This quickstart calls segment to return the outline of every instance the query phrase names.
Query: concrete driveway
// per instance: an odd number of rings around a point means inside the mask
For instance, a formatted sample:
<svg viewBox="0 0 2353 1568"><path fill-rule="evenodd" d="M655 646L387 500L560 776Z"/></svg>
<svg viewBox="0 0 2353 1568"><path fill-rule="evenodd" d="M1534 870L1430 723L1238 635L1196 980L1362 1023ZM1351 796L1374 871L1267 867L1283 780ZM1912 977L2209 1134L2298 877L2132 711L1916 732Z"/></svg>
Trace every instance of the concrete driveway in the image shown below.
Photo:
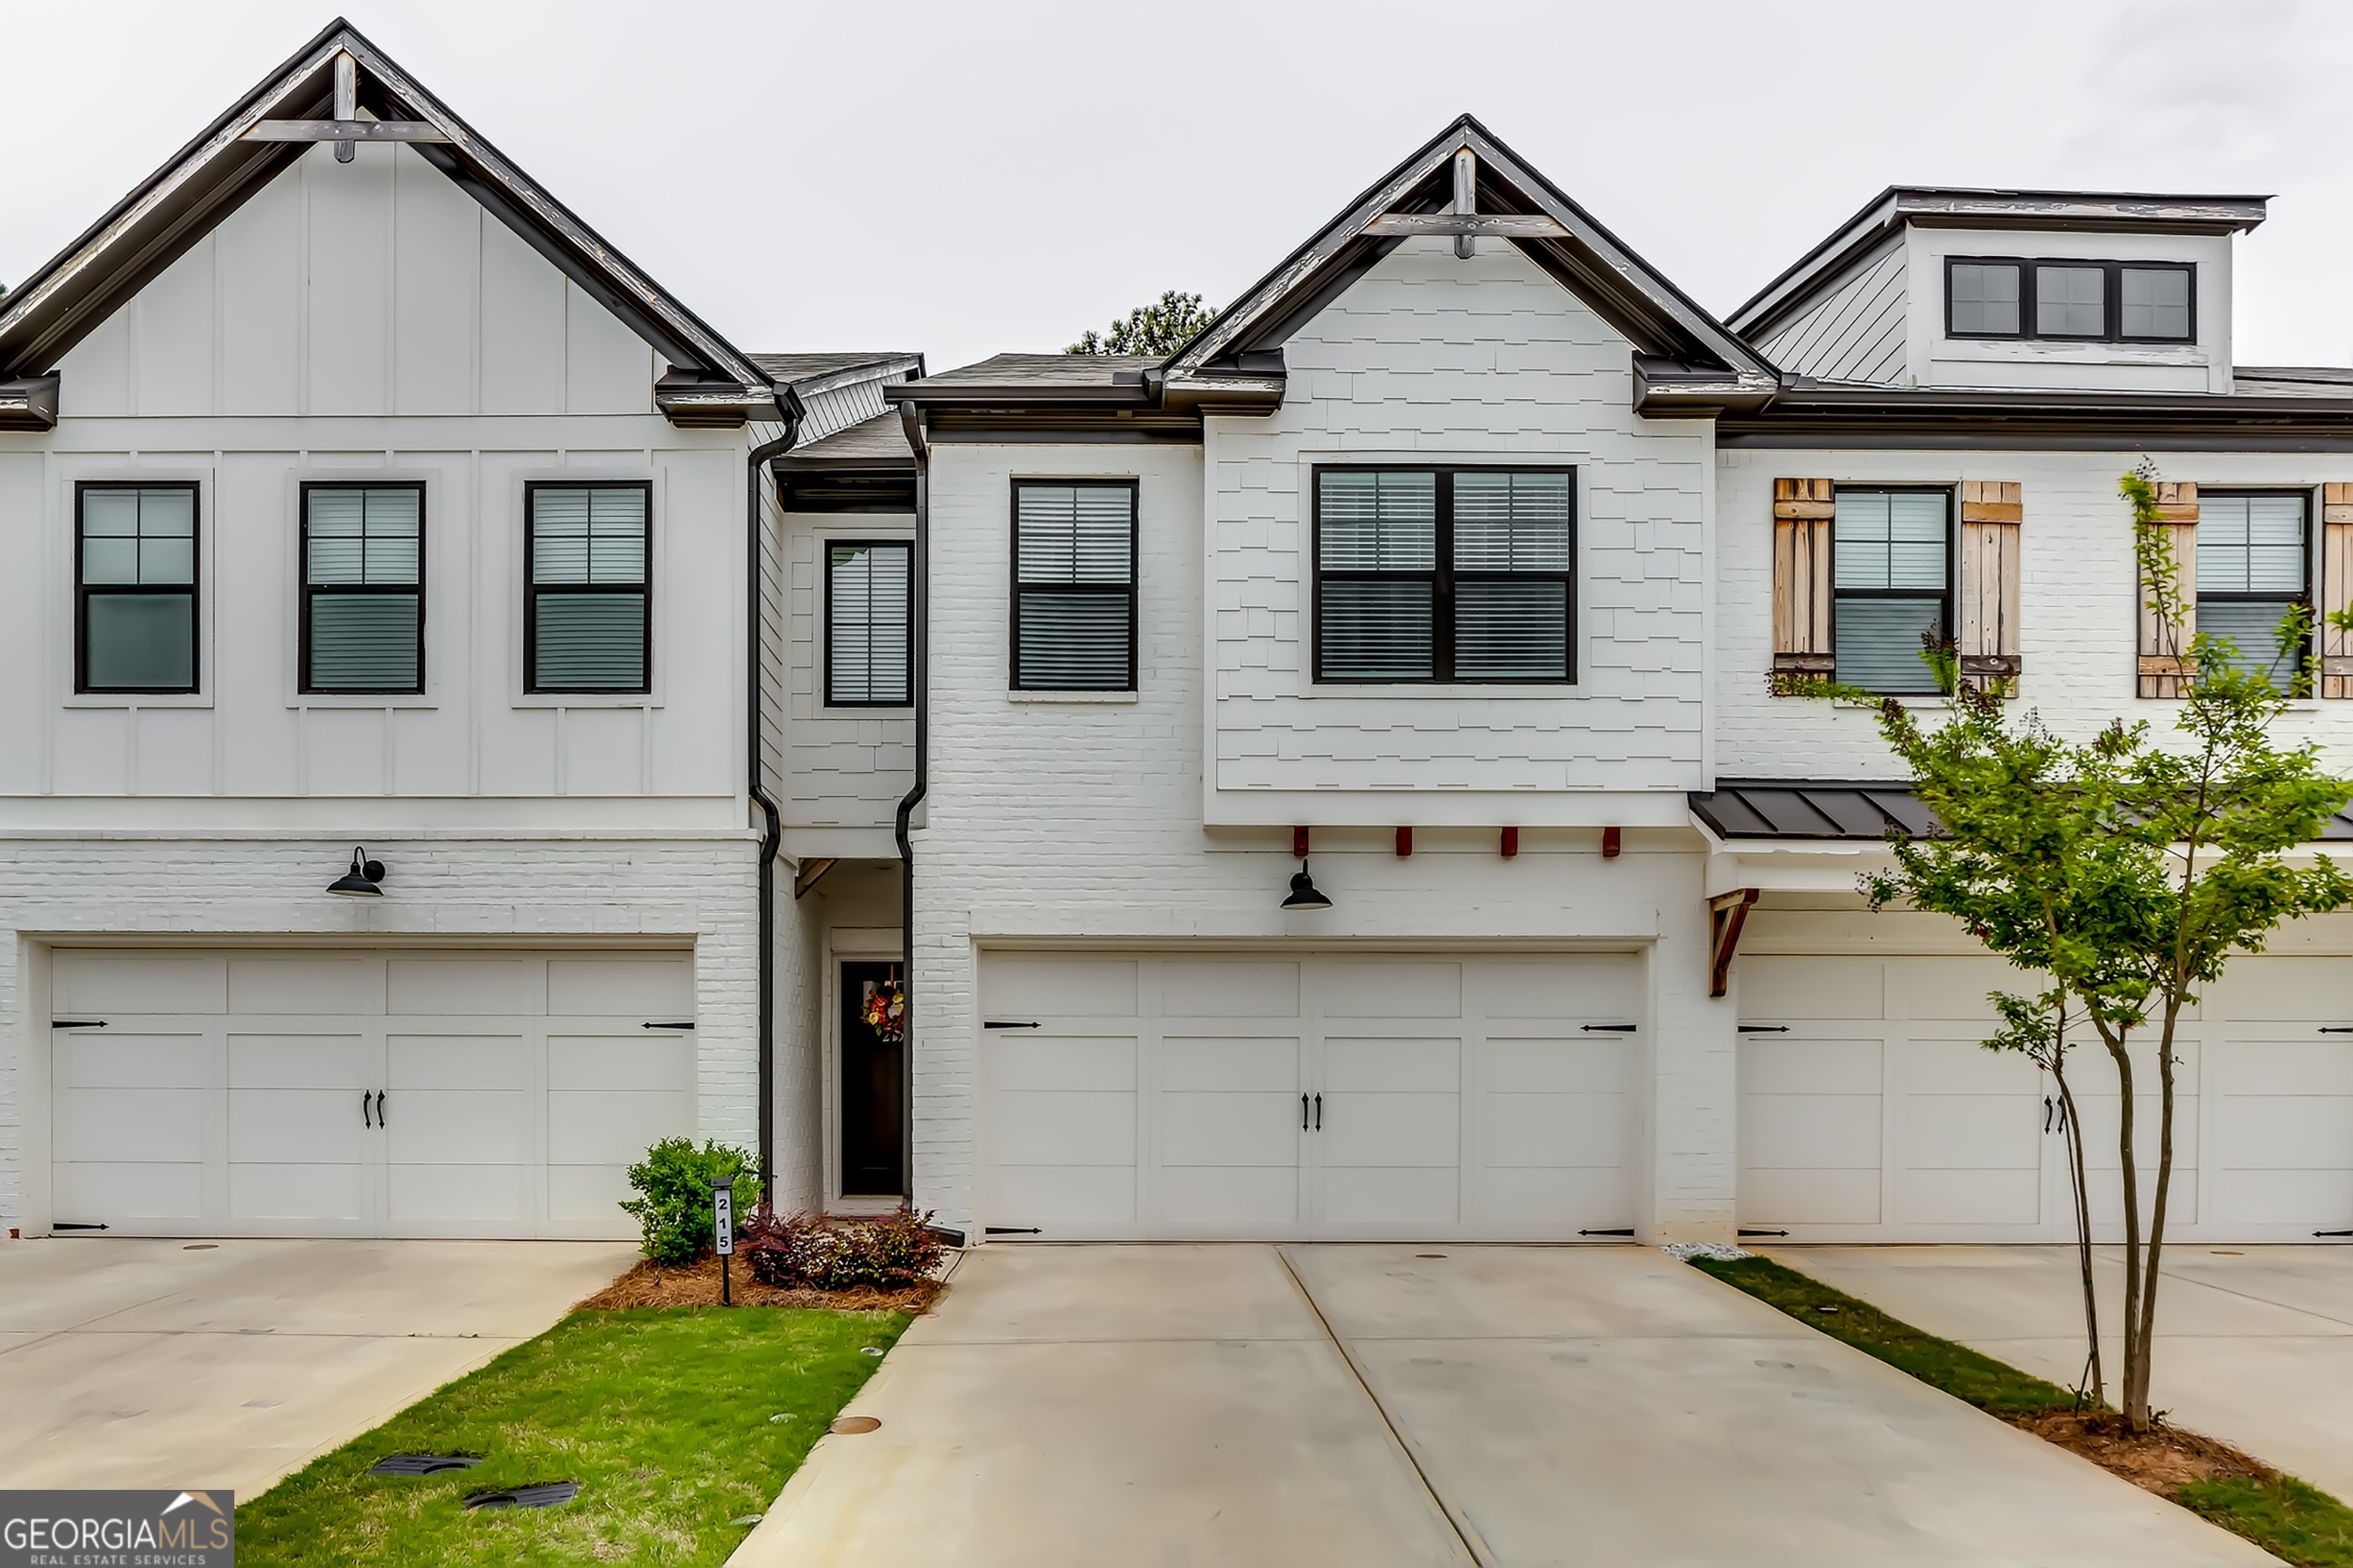
<svg viewBox="0 0 2353 1568"><path fill-rule="evenodd" d="M2158 1342L2153 1372L2153 1403L2183 1426L2219 1437L2345 1499L2353 1495L2353 1248L2309 1245L2175 1244L2167 1247L2158 1299ZM2084 1357L2079 1267L2073 1247L1804 1246L1771 1249L1778 1259L1916 1325L2065 1385L2076 1383ZM2112 1385L2121 1369L2121 1248L2095 1250L2107 1373Z"/></svg>
<svg viewBox="0 0 2353 1568"><path fill-rule="evenodd" d="M938 1312L912 1326L845 1414L878 1417L879 1431L824 1437L731 1562L738 1568L1126 1564L1155 1568L1276 1562L1346 1565L1603 1564L2250 1564L2274 1560L2191 1515L1929 1389L1654 1251L1626 1247L994 1245L964 1257Z"/></svg>
<svg viewBox="0 0 2353 1568"><path fill-rule="evenodd" d="M242 1500L509 1347L548 1329L569 1306L627 1269L637 1255L629 1243L120 1240L74 1238L0 1242L0 1472L17 1488L232 1488Z"/></svg>

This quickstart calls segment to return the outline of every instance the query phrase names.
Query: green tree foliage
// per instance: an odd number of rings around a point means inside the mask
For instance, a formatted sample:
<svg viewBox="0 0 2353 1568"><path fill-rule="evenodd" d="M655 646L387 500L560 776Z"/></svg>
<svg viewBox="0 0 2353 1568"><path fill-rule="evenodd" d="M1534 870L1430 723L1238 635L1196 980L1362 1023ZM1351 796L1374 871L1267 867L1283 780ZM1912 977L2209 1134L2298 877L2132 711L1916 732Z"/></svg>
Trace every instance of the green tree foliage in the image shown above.
<svg viewBox="0 0 2353 1568"><path fill-rule="evenodd" d="M1201 295L1171 291L1165 292L1156 302L1131 310L1124 319L1113 321L1102 335L1090 328L1064 352L1072 355L1105 356L1166 356L1174 353L1214 320L1219 309L1203 305Z"/></svg>
<svg viewBox="0 0 2353 1568"><path fill-rule="evenodd" d="M714 1247L712 1181L733 1177L732 1202L738 1215L756 1212L762 1196L753 1157L742 1151L709 1141L698 1150L690 1139L671 1138L653 1144L643 1160L628 1169L628 1181L640 1195L618 1206L640 1224L644 1254L657 1265L679 1267L692 1262Z"/></svg>
<svg viewBox="0 0 2353 1568"><path fill-rule="evenodd" d="M2192 634L2183 654L2193 672L2169 737L2119 720L2086 743L2057 737L2032 712L2013 716L1999 686L1978 689L1956 680L1949 649L1925 651L1948 693L1944 706L1916 712L1893 699L1815 681L1801 693L1873 704L1881 735L1912 773L1918 799L1937 815L1942 830L1920 839L1891 835L1892 870L1861 879L1874 908L1899 904L1959 918L1985 947L2046 982L2031 996L1994 995L2006 1026L1989 1044L2065 1066L2065 1026L2089 1031L2114 1069L2120 1099L2118 1141L2125 1241L2121 1409L2134 1430L2147 1428L2157 1290L2176 1147L2176 1025L2237 952L2260 952L2280 923L2353 904L2353 884L2329 858L2302 854L2353 792L2320 769L2315 746L2281 747L2269 733L2288 699L2263 670L2244 670L2229 640ZM2171 627L2189 619L2146 465L2121 480L2151 610ZM2308 682L2311 662L2308 617L2281 630L2283 648ZM2150 1065L2157 1080L2154 1160L2145 1145L2138 1101Z"/></svg>

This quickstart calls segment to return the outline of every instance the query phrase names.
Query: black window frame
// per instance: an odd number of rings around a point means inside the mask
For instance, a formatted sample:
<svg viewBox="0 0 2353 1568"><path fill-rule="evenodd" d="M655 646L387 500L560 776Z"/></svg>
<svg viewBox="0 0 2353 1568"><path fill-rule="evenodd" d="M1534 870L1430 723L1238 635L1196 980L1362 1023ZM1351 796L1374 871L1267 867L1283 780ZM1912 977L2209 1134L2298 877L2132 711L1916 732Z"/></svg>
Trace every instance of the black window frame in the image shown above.
<svg viewBox="0 0 2353 1568"><path fill-rule="evenodd" d="M426 690L427 486L422 480L391 480L383 481L304 481L299 485L298 568L299 597L297 684L302 695L366 696L421 695ZM310 500L317 490L385 490L410 489L417 495L418 550L417 582L413 584L320 584L311 582ZM417 681L411 686L317 687L312 679L312 600L321 591L343 595L394 595L409 592L416 599Z"/></svg>
<svg viewBox="0 0 2353 1568"><path fill-rule="evenodd" d="M1573 686L1578 682L1578 584L1581 575L1581 512L1577 465L1510 462L1475 464L1347 463L1314 465L1311 470L1312 682L1321 685L1352 686L1419 685ZM1563 473L1569 476L1569 568L1561 572L1456 572L1454 568L1454 476L1463 473ZM1427 572L1327 569L1322 566L1323 475L1349 472L1433 474L1436 536L1433 567ZM1564 583L1563 676L1553 678L1456 676L1455 589L1459 581L1557 580ZM1427 677L1328 677L1324 669L1324 585L1327 581L1429 581L1432 585L1433 674Z"/></svg>
<svg viewBox="0 0 2353 1568"><path fill-rule="evenodd" d="M201 596L204 569L202 540L202 485L197 481L123 479L76 481L74 504L73 578L75 589L74 671L76 695L104 696L189 696L202 693L203 620ZM88 584L85 580L85 499L91 491L185 490L191 497L191 580L185 584ZM105 594L184 595L190 602L190 680L185 686L95 686L88 680L88 598L93 589Z"/></svg>
<svg viewBox="0 0 2353 1568"><path fill-rule="evenodd" d="M906 710L913 706L913 651L914 636L913 539L899 537L821 537L824 624L820 676L822 707L829 709L853 710ZM839 548L894 549L907 556L908 586L905 620L906 638L903 646L903 680L909 696L895 701L861 700L836 700L832 682L835 648L835 584L832 552Z"/></svg>
<svg viewBox="0 0 2353 1568"><path fill-rule="evenodd" d="M1833 501L1848 494L1933 494L1943 498L1945 505L1945 581L1939 621L1948 646L1958 646L1959 512L1957 486L1938 484L1859 483L1833 487ZM1831 616L1833 670L1836 670L1837 604L1841 599L1917 600L1932 597L1915 588L1846 589L1837 585L1837 526L1834 509L1831 528ZM1920 664L1922 687L1881 690L1880 695L1893 696L1930 696L1939 695L1933 674L1925 662Z"/></svg>
<svg viewBox="0 0 2353 1568"><path fill-rule="evenodd" d="M1139 691L1140 507L1140 479L1134 478L1032 475L1015 476L1009 485L1009 691L1134 693ZM1024 488L1125 489L1128 494L1129 520L1127 636L1128 664L1123 686L1028 685L1021 680L1020 607L1024 593L1064 593L1100 597L1113 591L1110 584L1027 584L1020 576L1020 497Z"/></svg>
<svg viewBox="0 0 2353 1568"><path fill-rule="evenodd" d="M528 695L580 696L649 695L652 689L654 575L652 569L653 514L650 479L584 479L552 481L529 481L525 483L523 573L524 624L523 629L524 689ZM541 585L536 582L536 500L545 491L617 489L637 488L645 497L643 530L644 569L641 584L572 584ZM633 685L549 687L539 682L536 665L536 631L538 601L542 594L568 595L640 593L644 601L640 681Z"/></svg>
<svg viewBox="0 0 2353 1568"><path fill-rule="evenodd" d="M2119 343L2193 346L2199 342L2199 264L2187 262L2050 257L1954 255L1944 258L1944 322L1945 337L1964 341L1995 342ZM2017 266L2020 270L2020 329L2015 332L1963 332L1953 326L1953 268L1958 265ZM2043 333L2037 329L2038 296L2035 270L2043 265L2075 269L2097 268L2104 271L2104 328L2099 334ZM2122 332L2121 274L2126 270L2177 271L2189 275L2187 332L2180 336L2132 335Z"/></svg>
<svg viewBox="0 0 2353 1568"><path fill-rule="evenodd" d="M2190 605L2193 617L2203 601L2210 599L2222 603L2284 602L2311 609L2315 605L2316 552L2320 540L2320 530L2315 527L2319 509L2311 488L2292 486L2234 486L2216 487L2199 486L2200 509L2212 500L2293 496L2302 503L2301 587L2294 594L2229 590L2210 592L2203 587L2201 574ZM2301 660L2286 672L2287 691L2293 694L2303 673ZM2323 628L2315 616L2315 622L2306 640L2305 653L2308 657ZM2240 648L2242 658L2260 656L2261 650ZM2190 547L2194 555L2200 547L2194 536Z"/></svg>

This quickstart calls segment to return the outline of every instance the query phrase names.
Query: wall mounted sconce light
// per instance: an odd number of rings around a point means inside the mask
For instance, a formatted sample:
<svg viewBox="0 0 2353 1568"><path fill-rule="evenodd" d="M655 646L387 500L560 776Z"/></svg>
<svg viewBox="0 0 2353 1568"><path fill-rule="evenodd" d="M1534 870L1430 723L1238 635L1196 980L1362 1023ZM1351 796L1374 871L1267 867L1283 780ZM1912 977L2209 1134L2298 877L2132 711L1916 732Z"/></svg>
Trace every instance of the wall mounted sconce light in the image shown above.
<svg viewBox="0 0 2353 1568"><path fill-rule="evenodd" d="M1306 862L1303 857L1300 870L1291 878L1289 894L1280 907L1286 911L1321 910L1332 907L1332 902L1315 888L1308 871Z"/></svg>
<svg viewBox="0 0 2353 1568"><path fill-rule="evenodd" d="M386 873L385 866L379 861L367 858L363 847L355 846L349 870L326 889L331 894L353 897L381 897L380 884Z"/></svg>

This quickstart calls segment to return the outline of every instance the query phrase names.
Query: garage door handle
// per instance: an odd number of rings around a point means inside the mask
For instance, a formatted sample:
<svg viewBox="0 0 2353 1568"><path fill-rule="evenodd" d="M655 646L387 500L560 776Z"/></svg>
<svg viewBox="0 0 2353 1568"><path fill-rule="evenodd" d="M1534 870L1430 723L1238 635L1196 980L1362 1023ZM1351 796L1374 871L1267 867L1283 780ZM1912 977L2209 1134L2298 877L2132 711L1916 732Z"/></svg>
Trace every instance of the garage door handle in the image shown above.
<svg viewBox="0 0 2353 1568"><path fill-rule="evenodd" d="M2322 1026L2317 1032L2325 1033L2353 1033L2353 1026ZM52 1027L69 1027L71 1026L57 1025Z"/></svg>
<svg viewBox="0 0 2353 1568"><path fill-rule="evenodd" d="M364 1127L374 1127L370 1115L370 1105L371 1096L370 1092L363 1091L361 1096L361 1104Z"/></svg>
<svg viewBox="0 0 2353 1568"><path fill-rule="evenodd" d="M389 1125L385 1112L385 1093L379 1090L376 1095L376 1125L379 1129Z"/></svg>
<svg viewBox="0 0 2353 1568"><path fill-rule="evenodd" d="M1736 1026L1737 1032L1741 1033L1789 1032L1791 1027L1753 1024L1741 1024Z"/></svg>
<svg viewBox="0 0 2353 1568"><path fill-rule="evenodd" d="M66 1019L53 1021L51 1027L56 1029L105 1028L108 1024L104 1020L80 1020Z"/></svg>
<svg viewBox="0 0 2353 1568"><path fill-rule="evenodd" d="M1302 1111L1302 1130L1309 1129L1309 1095L1304 1094L1300 1096Z"/></svg>
<svg viewBox="0 0 2353 1568"><path fill-rule="evenodd" d="M1609 1023L1598 1024L1589 1023L1580 1026L1582 1032L1634 1032L1638 1028L1637 1024L1630 1023Z"/></svg>
<svg viewBox="0 0 2353 1568"><path fill-rule="evenodd" d="M1036 1029L1042 1027L1039 1022L1004 1021L989 1020L984 1022L984 1028L993 1030L1016 1029Z"/></svg>
<svg viewBox="0 0 2353 1568"><path fill-rule="evenodd" d="M674 1030L692 1030L696 1027L693 1021L648 1021L642 1024L642 1029L652 1030L658 1029Z"/></svg>
<svg viewBox="0 0 2353 1568"><path fill-rule="evenodd" d="M1314 1130L1321 1130L1321 1097L1320 1093L1314 1096Z"/></svg>

